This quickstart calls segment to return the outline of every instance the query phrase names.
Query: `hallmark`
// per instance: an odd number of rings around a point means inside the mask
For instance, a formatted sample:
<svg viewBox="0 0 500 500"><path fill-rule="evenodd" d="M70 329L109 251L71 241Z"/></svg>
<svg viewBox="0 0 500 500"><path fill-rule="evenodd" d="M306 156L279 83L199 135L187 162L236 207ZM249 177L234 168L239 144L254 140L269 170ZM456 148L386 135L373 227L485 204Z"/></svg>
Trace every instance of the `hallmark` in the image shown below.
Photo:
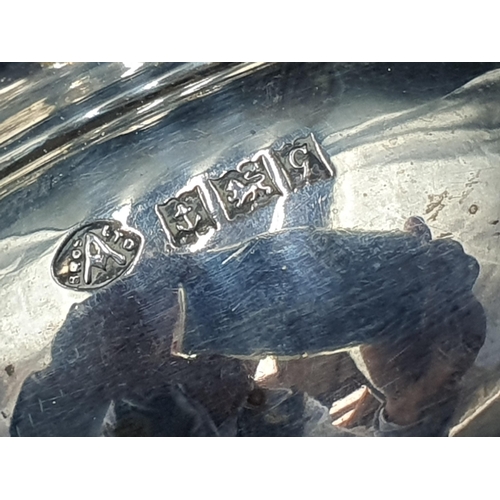
<svg viewBox="0 0 500 500"><path fill-rule="evenodd" d="M296 191L308 184L312 184L319 181L328 179L334 177L334 172L333 168L323 154L313 135L311 133L308 137L295 140L293 144L285 144L281 150L274 152L286 176L292 191Z"/></svg>
<svg viewBox="0 0 500 500"><path fill-rule="evenodd" d="M206 234L211 228L216 229L217 225L207 208L200 187L195 187L194 189L182 193L162 204L156 206L156 211L169 238L170 242L173 246L178 247L192 244L198 241L199 237Z"/></svg>
<svg viewBox="0 0 500 500"><path fill-rule="evenodd" d="M239 164L235 170L230 170L220 177L209 181L216 192L222 205L225 214L228 220L232 221L239 216L249 214L259 207L268 204L276 196L280 196L283 194L278 188L271 177L266 162L273 161L263 152L259 152L249 161L245 161Z"/></svg>
<svg viewBox="0 0 500 500"><path fill-rule="evenodd" d="M94 221L77 230L68 237L60 248L54 259L52 267L52 273L57 282L64 287L80 290L86 290L100 288L115 280L129 270L137 259L142 245L142 238L139 233L123 226L120 222L112 220L106 221Z"/></svg>
<svg viewBox="0 0 500 500"><path fill-rule="evenodd" d="M289 193L295 192L307 185L334 178L335 170L312 133L305 137L299 138L282 146L260 150L249 159L242 161L232 169L225 172L218 177L210 177L202 182L211 187L227 220L232 221L246 216L282 197ZM211 213L204 197L210 193L201 184L188 191L183 192L154 207L171 245L177 248L183 247L197 243L200 237L218 229L215 213Z"/></svg>

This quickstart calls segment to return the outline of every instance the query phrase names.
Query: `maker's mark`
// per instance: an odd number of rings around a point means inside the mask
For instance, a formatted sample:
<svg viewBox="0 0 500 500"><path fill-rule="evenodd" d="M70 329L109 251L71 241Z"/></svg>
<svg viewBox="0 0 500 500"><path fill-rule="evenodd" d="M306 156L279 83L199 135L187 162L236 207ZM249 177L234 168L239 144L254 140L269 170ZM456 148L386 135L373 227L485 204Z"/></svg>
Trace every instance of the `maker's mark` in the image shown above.
<svg viewBox="0 0 500 500"><path fill-rule="evenodd" d="M142 245L142 238L140 234L129 228L125 228L119 221L106 221L102 220L90 223L78 229L67 238L57 253L53 262L52 271L54 277L60 285L79 290L86 290L100 288L110 283L129 270L136 260Z"/></svg>

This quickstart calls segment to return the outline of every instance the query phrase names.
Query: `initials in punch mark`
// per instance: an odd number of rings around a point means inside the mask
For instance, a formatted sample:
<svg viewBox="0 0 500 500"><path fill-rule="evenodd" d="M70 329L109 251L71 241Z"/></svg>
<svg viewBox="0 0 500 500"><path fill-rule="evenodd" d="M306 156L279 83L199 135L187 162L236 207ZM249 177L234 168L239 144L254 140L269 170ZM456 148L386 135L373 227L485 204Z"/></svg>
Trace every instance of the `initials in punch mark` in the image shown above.
<svg viewBox="0 0 500 500"><path fill-rule="evenodd" d="M78 290L89 290L103 287L130 270L137 259L142 246L142 236L136 231L125 227L118 221L106 220L92 222L78 229L69 236L60 248L53 261L52 270L53 276L60 285Z"/></svg>

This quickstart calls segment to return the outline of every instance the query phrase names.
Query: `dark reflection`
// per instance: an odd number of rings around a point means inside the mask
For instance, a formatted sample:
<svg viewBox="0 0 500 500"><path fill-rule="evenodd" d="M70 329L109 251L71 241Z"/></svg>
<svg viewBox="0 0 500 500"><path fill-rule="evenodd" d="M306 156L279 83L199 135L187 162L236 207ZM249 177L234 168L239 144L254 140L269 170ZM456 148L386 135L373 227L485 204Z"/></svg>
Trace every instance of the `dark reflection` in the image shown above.
<svg viewBox="0 0 500 500"><path fill-rule="evenodd" d="M249 374L253 371L255 364L213 355L191 361L170 356L171 328L178 316L172 290L166 289L164 283L152 284L149 290L158 300L157 308L162 312L154 315L151 310L151 302L147 303L139 292L129 290L124 282L98 294L71 311L65 324L55 341L52 350L53 360L49 368L32 376L25 382L15 409L11 426L11 435L76 436L99 435L102 431L102 420L108 415L111 401L134 401L139 408L166 405L165 401L174 401L181 412L192 413L174 388L180 383L190 399L207 409L215 425L219 425L246 399L251 383ZM169 429L163 429L165 435L171 435Z"/></svg>
<svg viewBox="0 0 500 500"><path fill-rule="evenodd" d="M322 354L360 345L391 340L406 345L427 337L431 333L426 325L430 320L439 322L448 309L472 298L472 288L479 272L479 265L475 259L465 254L460 244L450 239L431 241L429 229L416 217L409 220L405 232L362 232L299 228L264 235L225 250L188 257L184 256L169 259L170 273L180 285L185 327L176 334L176 351L188 355L219 354L234 357L253 357L269 355L296 357Z"/></svg>
<svg viewBox="0 0 500 500"><path fill-rule="evenodd" d="M349 435L345 428L363 428L373 435L445 435L459 395L461 380L474 361L485 339L486 322L483 309L471 291L480 269L476 260L465 254L460 244L449 239L432 240L430 230L420 218L409 218L402 233L342 233L338 231L295 229L256 238L234 249L190 255L160 256L154 264L165 271L164 277L148 285L148 297L129 280L102 291L73 310L53 346L52 366L25 381L10 428L13 435L200 436L280 436ZM298 358L278 363L278 373L263 382L252 379L257 362L238 359L243 356L257 360L266 354ZM348 404L349 418L335 420L341 412L328 413L328 406L362 384L368 386L357 400ZM345 355L330 355L332 350L359 347L354 358L366 381L351 363L340 369L339 360L345 360ZM181 353L198 355L190 360L173 356L171 346ZM323 355L316 358L299 359L304 354ZM183 289L179 308L178 286Z"/></svg>
<svg viewBox="0 0 500 500"><path fill-rule="evenodd" d="M381 435L438 435L443 432L454 410L459 394L461 378L472 365L485 340L486 320L482 306L472 297L460 299L451 304L444 304L439 317L427 316L422 329L422 335L409 344L392 340L362 347L361 353L370 375L373 386L383 395L384 407L378 412L377 429Z"/></svg>
<svg viewBox="0 0 500 500"><path fill-rule="evenodd" d="M110 404L102 425L102 435L106 437L160 437L191 436L208 437L217 435L217 429L206 409L196 401L190 398L181 385L169 387L167 391L142 404L127 400L119 400Z"/></svg>

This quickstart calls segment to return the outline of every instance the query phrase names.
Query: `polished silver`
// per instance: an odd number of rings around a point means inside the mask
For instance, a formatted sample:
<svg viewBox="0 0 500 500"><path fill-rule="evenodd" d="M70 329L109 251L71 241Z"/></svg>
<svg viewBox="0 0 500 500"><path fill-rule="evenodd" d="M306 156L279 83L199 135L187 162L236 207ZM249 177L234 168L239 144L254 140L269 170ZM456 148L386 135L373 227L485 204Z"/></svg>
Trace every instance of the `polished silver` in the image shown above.
<svg viewBox="0 0 500 500"><path fill-rule="evenodd" d="M500 433L498 422L500 343L500 255L499 250L500 70L498 65L408 64L244 64L59 63L0 73L0 299L0 435L98 435L113 400L115 408L148 408L141 404L118 404L181 383L191 398L209 409L220 433L248 393L247 385L256 367L231 357L204 356L202 346L170 353L176 332L187 342L186 327L203 321L189 296L200 282L199 275L175 264L195 259L219 282L251 248L244 245L298 229L385 235L402 229L410 217L421 244L432 242L457 243L480 267L471 291L486 313L486 339L474 363L460 382L462 390L446 432L451 435ZM352 384L367 381L354 368L347 374L337 369L338 354L298 360L297 370L312 399L328 391L337 397ZM233 174L233 183L214 190L213 183L265 151L265 172ZM305 297L318 293L318 281L305 264L301 282ZM116 243L92 225L100 220L125 231ZM226 330L233 353L242 330L233 322ZM140 250L133 259L136 239L127 237L128 231L141 236ZM82 246L66 246L81 229ZM287 252L282 267L299 262ZM85 261L85 233L90 235L88 257ZM52 267L64 254L68 266ZM276 361L278 375L285 373L281 359ZM331 359L331 369L314 369ZM197 352L195 359L182 359L181 355ZM284 302L278 289L273 299ZM274 351L265 349L254 360ZM374 433L368 422L363 431Z"/></svg>
<svg viewBox="0 0 500 500"><path fill-rule="evenodd" d="M411 343L430 335L426 324L437 324L449 317L451 311L475 301L472 290L479 273L478 261L465 254L461 245L451 239L431 240L421 236L430 234L430 229L415 216L406 221L407 231L374 232L297 228L264 234L235 246L196 255L178 256L170 267L170 279L179 284L179 308L181 315L172 343L172 352L187 357L215 354L257 360L269 356L284 359L326 355L358 346L389 342L397 344ZM478 326L478 335L485 335Z"/></svg>

